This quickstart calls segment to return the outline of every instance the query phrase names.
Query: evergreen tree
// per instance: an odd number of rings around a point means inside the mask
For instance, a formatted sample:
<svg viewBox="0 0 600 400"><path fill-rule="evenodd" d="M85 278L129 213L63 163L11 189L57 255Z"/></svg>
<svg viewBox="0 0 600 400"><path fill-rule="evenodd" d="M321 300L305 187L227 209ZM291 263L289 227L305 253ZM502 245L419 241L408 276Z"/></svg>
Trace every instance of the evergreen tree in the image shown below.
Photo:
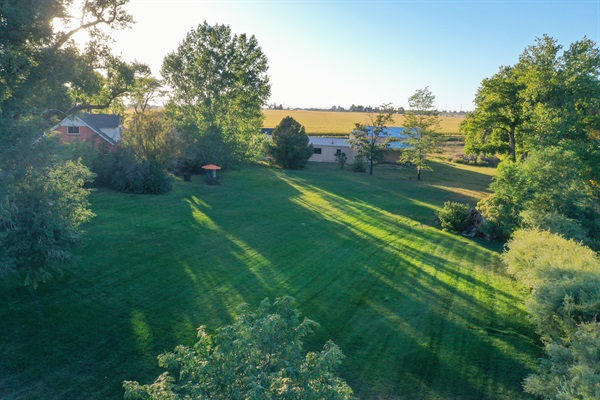
<svg viewBox="0 0 600 400"><path fill-rule="evenodd" d="M292 117L286 116L274 129L271 143L268 144L268 152L276 164L284 168L291 169L300 169L305 167L313 152L313 145L309 143L309 139L303 126Z"/></svg>

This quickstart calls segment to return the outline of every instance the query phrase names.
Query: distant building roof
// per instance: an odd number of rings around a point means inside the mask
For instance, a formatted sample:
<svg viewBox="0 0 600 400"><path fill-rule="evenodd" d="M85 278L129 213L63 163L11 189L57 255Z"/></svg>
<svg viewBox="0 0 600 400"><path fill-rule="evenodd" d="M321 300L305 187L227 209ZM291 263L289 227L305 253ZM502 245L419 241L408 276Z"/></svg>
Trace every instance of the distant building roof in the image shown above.
<svg viewBox="0 0 600 400"><path fill-rule="evenodd" d="M380 135L380 137L393 139L388 144L389 149L401 149L411 147L403 141L411 136L402 132L406 129L402 127L387 127ZM367 126L367 128L372 135L373 130L373 126Z"/></svg>
<svg viewBox="0 0 600 400"><path fill-rule="evenodd" d="M111 114L93 114L85 113L79 117L82 121L98 134L110 143L114 145L120 141L121 137L121 130L119 129L121 124L121 119L119 115Z"/></svg>
<svg viewBox="0 0 600 400"><path fill-rule="evenodd" d="M347 139L341 138L327 138L321 137L309 136L309 142L315 146L330 146L343 148L342 147L348 148L350 146Z"/></svg>
<svg viewBox="0 0 600 400"><path fill-rule="evenodd" d="M119 115L111 114L91 114L85 113L79 118L92 128L96 128L100 129L105 128L118 128L121 123L121 119Z"/></svg>

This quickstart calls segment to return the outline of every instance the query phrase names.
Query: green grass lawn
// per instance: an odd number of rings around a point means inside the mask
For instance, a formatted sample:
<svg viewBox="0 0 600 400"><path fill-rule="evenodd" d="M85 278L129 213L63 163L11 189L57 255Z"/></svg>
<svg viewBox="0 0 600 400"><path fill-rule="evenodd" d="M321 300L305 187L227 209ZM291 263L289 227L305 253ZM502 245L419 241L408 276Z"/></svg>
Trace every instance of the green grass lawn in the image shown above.
<svg viewBox="0 0 600 400"><path fill-rule="evenodd" d="M178 182L171 193L155 196L122 194L100 189L92 195L93 210L98 216L85 226L87 246L80 251L80 266L34 291L4 279L0 305L0 399L101 399L122 397L121 381L128 379L149 383L161 372L156 363L156 356L180 343L193 344L197 326L206 325L210 330L232 321L238 303L247 302L255 309L262 298L291 295L304 315L320 323L320 327L306 344L307 349L318 349L331 338L347 355L340 372L361 399L520 399L522 380L535 365L540 351L522 304L523 290L503 272L499 259L500 246L443 232L435 225L435 211L447 200L475 203L484 193L493 170L440 163L418 183L412 170L377 167L372 177L343 170L333 165L310 164L306 170L292 171L255 167L224 173L222 186L205 186L197 176L192 183Z"/></svg>

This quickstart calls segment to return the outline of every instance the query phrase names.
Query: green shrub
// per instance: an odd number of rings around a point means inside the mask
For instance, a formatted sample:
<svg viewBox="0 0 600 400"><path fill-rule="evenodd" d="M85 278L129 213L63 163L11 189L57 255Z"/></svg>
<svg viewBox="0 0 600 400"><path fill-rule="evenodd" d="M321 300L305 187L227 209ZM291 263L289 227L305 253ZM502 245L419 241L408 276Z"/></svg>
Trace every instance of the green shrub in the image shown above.
<svg viewBox="0 0 600 400"><path fill-rule="evenodd" d="M547 399L600 399L600 322L591 322L579 326L572 340L568 344L558 343L553 343L546 345L547 358L542 360L538 373L528 376L524 383L525 392Z"/></svg>
<svg viewBox="0 0 600 400"><path fill-rule="evenodd" d="M526 302L526 307L532 321L545 342L556 342L567 341L572 338L579 324L592 322L596 320L600 307L600 271L589 271L585 272L578 271L570 274L572 277L553 280L545 280ZM600 263L595 268L600 270Z"/></svg>
<svg viewBox="0 0 600 400"><path fill-rule="evenodd" d="M506 244L507 250L502 256L508 272L524 285L531 288L536 289L546 281L554 281L560 279L570 279L580 273L593 271L600 268L600 262L596 253L587 247L547 231L541 231L537 229L522 229L514 232L513 238Z"/></svg>
<svg viewBox="0 0 600 400"><path fill-rule="evenodd" d="M173 182L173 178L167 173L162 165L157 161L153 160L138 162L130 158L123 158L117 161L116 167L111 177L111 186L116 190L124 192L140 194L158 194L165 193L172 190Z"/></svg>
<svg viewBox="0 0 600 400"><path fill-rule="evenodd" d="M366 164L364 160L364 157L358 154L355 158L354 162L352 165L352 171L355 172L366 172Z"/></svg>
<svg viewBox="0 0 600 400"><path fill-rule="evenodd" d="M441 224L442 229L454 232L462 232L468 228L471 222L472 209L469 204L465 204L447 201L442 209L436 213Z"/></svg>
<svg viewBox="0 0 600 400"><path fill-rule="evenodd" d="M587 231L577 220L569 218L561 214L548 212L549 213L541 212L538 210L526 210L521 213L522 220L521 225L522 228L527 228L543 230L559 235L567 239L572 239L578 242L582 242L586 245L590 245L591 241L589 240Z"/></svg>
<svg viewBox="0 0 600 400"><path fill-rule="evenodd" d="M344 169L344 167L347 161L347 156L345 152L343 152L339 149L338 148L335 154L336 163L337 161L340 165L341 169Z"/></svg>

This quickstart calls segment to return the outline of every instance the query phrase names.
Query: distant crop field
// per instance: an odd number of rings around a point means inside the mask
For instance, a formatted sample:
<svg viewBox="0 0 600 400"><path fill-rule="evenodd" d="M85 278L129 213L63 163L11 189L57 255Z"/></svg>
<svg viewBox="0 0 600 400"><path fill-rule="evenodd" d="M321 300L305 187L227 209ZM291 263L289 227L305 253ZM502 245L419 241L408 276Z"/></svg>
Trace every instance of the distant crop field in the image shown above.
<svg viewBox="0 0 600 400"><path fill-rule="evenodd" d="M284 117L290 116L305 126L307 134L323 134L346 135L350 133L354 127L354 123L365 123L367 120L367 113L347 112L311 111L303 110L262 110L265 116L265 120L263 126L271 128L276 126ZM441 133L450 134L457 134L459 130L459 125L464 119L464 117L446 117L441 117ZM402 126L404 119L403 115L395 114L395 126Z"/></svg>

